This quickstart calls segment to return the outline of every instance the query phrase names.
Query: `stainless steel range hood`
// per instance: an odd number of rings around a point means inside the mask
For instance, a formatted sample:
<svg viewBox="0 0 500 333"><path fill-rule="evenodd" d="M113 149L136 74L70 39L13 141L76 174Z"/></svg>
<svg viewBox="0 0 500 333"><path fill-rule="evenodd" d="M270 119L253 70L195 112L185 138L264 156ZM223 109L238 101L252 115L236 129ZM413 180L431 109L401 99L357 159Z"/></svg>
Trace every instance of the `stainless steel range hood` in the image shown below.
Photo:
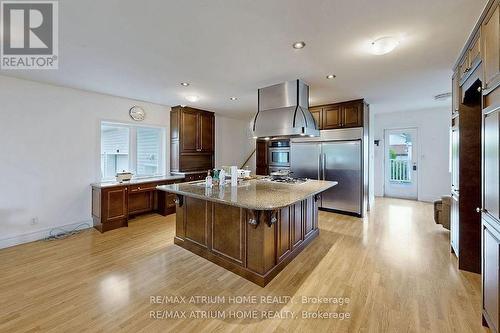
<svg viewBox="0 0 500 333"><path fill-rule="evenodd" d="M312 115L308 110L309 104L309 88L302 80L293 80L264 88L258 89L258 111L254 120L253 127L254 137L261 138L295 137L300 136L319 136L319 131Z"/></svg>

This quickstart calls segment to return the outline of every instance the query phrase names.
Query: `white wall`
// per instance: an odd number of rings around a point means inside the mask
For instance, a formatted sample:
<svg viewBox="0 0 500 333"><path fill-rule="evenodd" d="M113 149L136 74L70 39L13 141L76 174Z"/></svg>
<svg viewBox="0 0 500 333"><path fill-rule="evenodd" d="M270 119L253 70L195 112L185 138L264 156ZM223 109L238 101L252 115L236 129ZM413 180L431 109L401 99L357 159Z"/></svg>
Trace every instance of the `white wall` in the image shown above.
<svg viewBox="0 0 500 333"><path fill-rule="evenodd" d="M67 226L82 222L91 223L91 206L90 183L100 180L100 120L108 120L122 122L133 122L128 115L129 108L134 105L141 105L147 112L146 120L141 123L169 128L169 107L89 92L0 76L0 185L0 247L33 240L47 235L49 229L58 226ZM31 221L33 217L38 217L38 223L32 226Z"/></svg>
<svg viewBox="0 0 500 333"><path fill-rule="evenodd" d="M431 201L439 199L443 195L449 194L450 189L449 156L449 137L450 115L449 108L441 108L437 109L420 110L412 112L380 113L375 115L373 126L373 140L380 140L379 146L374 146L374 190L376 196L384 196L384 129L408 128L413 127L418 128L419 152L419 157L418 200L425 201Z"/></svg>
<svg viewBox="0 0 500 333"><path fill-rule="evenodd" d="M249 121L231 118L216 114L215 123L216 121L215 163L216 167L236 165L241 168L243 162L245 161L255 148L255 141L252 137L249 124ZM255 154L247 164L251 168L254 173L255 170Z"/></svg>

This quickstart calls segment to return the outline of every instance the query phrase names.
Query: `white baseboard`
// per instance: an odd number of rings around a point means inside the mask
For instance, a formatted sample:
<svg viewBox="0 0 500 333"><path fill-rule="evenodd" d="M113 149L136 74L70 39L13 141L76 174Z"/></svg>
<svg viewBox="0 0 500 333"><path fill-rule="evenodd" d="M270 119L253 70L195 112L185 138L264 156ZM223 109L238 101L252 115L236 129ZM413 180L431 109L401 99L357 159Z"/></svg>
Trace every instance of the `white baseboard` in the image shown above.
<svg viewBox="0 0 500 333"><path fill-rule="evenodd" d="M53 230L52 234L54 235L62 233L64 231L70 231L78 227L78 230L82 230L93 227L93 221L90 219L84 221L65 225L61 226L56 226L49 228L33 232L15 236L6 238L0 239L0 249L31 242L39 240L44 239L50 236L50 232ZM80 226L83 224L88 224L88 226Z"/></svg>

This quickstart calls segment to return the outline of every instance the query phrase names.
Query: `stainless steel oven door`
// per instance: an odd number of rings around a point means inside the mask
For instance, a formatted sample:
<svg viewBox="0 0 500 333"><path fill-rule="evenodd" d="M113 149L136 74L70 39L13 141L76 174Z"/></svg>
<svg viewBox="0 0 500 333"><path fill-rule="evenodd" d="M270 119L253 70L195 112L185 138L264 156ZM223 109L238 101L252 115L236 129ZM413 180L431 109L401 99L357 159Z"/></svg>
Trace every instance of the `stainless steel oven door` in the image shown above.
<svg viewBox="0 0 500 333"><path fill-rule="evenodd" d="M269 148L269 165L275 167L289 167L290 165L290 150L287 146L287 148Z"/></svg>

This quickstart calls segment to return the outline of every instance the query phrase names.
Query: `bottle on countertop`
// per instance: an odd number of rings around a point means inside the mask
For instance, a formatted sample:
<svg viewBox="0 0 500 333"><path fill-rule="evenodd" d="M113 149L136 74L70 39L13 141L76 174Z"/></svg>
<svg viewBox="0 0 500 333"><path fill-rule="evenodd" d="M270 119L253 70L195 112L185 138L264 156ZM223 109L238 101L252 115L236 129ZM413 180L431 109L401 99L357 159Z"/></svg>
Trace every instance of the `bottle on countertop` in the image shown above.
<svg viewBox="0 0 500 333"><path fill-rule="evenodd" d="M225 180L226 174L224 169L221 169L219 173L219 186L224 186L225 184Z"/></svg>
<svg viewBox="0 0 500 333"><path fill-rule="evenodd" d="M211 175L210 174L210 170L208 170L206 179L205 180L205 184L207 188L211 188L213 183L213 181L211 180L213 180Z"/></svg>

